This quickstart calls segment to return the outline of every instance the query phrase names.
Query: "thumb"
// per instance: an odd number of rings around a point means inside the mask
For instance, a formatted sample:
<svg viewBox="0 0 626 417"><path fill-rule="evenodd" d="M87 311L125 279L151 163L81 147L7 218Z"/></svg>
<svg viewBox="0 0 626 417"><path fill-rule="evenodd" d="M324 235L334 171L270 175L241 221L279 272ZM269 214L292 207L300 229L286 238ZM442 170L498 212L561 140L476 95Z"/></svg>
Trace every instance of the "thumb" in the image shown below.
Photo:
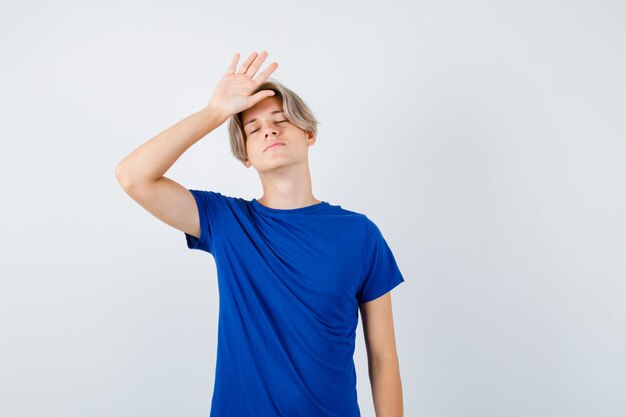
<svg viewBox="0 0 626 417"><path fill-rule="evenodd" d="M275 92L272 90L262 90L251 96L252 105L250 107L254 106L255 105L259 102L264 99L275 95Z"/></svg>

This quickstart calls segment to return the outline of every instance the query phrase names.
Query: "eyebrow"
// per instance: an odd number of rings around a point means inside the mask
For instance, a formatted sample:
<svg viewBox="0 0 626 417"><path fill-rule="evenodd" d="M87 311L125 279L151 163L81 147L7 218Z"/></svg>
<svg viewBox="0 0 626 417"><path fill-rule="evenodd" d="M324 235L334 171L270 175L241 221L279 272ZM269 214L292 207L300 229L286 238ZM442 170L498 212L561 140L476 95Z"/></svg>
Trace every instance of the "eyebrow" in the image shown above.
<svg viewBox="0 0 626 417"><path fill-rule="evenodd" d="M243 127L244 127L250 123L251 123L257 120L255 117L244 124ZM271 112L272 115L278 113L284 113L283 110L278 110Z"/></svg>

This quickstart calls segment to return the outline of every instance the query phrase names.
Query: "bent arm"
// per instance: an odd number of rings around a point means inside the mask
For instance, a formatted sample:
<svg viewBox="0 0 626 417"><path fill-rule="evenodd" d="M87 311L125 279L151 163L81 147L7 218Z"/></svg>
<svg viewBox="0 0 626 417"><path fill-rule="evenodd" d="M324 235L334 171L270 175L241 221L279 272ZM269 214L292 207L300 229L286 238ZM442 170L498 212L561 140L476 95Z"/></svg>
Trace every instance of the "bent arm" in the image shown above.
<svg viewBox="0 0 626 417"><path fill-rule="evenodd" d="M219 82L208 104L201 110L196 112L168 128L137 148L117 164L115 171L116 178L126 193L149 212L164 222L197 238L200 238L200 220L198 208L195 199L190 190L174 181L163 176L179 157L195 143L225 122L232 114L236 114L254 105L275 92L268 90L263 90L253 94L258 85L262 84L277 67L277 62L271 65L253 79L257 71L267 56L265 51L259 56L254 52L237 72L238 52L233 58L227 72Z"/></svg>
<svg viewBox="0 0 626 417"><path fill-rule="evenodd" d="M187 188L163 175L189 147L223 123L227 119L209 105L202 110L191 115L165 130L136 149L127 156L117 165L115 173L118 181L124 190L131 198L156 217L167 224L198 238L200 234L200 224L198 210L193 196Z"/></svg>

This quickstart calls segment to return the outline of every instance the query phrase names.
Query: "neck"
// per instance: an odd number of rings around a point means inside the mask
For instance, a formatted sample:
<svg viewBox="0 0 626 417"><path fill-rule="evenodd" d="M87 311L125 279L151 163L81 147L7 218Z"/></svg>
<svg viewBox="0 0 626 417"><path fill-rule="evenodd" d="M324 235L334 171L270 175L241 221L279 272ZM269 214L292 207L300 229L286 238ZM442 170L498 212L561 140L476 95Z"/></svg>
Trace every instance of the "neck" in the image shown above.
<svg viewBox="0 0 626 417"><path fill-rule="evenodd" d="M279 209L290 209L303 207L312 205L321 202L312 193L311 177L308 164L302 164L293 166L285 166L270 172L261 173L260 177L263 189L263 196L256 201L267 207Z"/></svg>

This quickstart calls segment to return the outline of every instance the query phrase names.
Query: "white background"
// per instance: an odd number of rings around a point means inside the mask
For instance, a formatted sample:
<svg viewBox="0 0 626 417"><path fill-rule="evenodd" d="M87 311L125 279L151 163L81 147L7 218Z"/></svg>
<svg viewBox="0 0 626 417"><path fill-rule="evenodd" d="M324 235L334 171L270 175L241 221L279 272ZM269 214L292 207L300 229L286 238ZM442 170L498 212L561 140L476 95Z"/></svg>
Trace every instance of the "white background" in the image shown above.
<svg viewBox="0 0 626 417"><path fill-rule="evenodd" d="M476 1L228 2L2 1L0 5L1 228L0 251L0 417L207 417L210 410L217 332L217 287L213 257L187 249L183 233L159 221L127 196L115 179L115 165L128 153L174 123L204 107L235 53L270 52L263 69L275 60L280 66L272 76L299 93L320 121L317 143L309 150L315 197L367 215L381 228L407 281L392 292L406 417L513 416L579 417L626 416L624 381L626 373L626 125L626 7L624 1ZM263 195L258 175L231 156L225 124L191 147L165 175L183 185L251 199ZM363 417L374 417L362 331L359 325L356 352L359 401Z"/></svg>

